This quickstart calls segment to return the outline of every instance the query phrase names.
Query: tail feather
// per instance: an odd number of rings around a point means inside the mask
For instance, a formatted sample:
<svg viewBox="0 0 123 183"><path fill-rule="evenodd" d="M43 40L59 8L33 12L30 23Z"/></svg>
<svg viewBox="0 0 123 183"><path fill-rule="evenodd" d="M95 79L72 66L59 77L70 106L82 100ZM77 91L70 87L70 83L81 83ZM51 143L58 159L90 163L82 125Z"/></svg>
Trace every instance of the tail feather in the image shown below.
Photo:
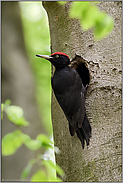
<svg viewBox="0 0 123 183"><path fill-rule="evenodd" d="M76 133L82 144L82 148L84 149L85 143L85 135L82 129L82 127L80 128L76 131Z"/></svg>
<svg viewBox="0 0 123 183"><path fill-rule="evenodd" d="M82 147L84 150L85 140L88 147L90 140L91 135L92 137L91 133L92 131L91 126L87 117L86 114L85 115L82 126L81 128L78 128L77 132L76 130L77 135L80 140L82 144Z"/></svg>

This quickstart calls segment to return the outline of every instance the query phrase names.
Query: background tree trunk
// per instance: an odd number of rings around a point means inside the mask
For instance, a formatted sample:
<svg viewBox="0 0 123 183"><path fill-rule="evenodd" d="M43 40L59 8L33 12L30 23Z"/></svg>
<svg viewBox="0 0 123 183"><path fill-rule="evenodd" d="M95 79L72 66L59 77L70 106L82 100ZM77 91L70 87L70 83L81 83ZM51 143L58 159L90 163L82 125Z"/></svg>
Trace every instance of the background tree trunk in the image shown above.
<svg viewBox="0 0 123 183"><path fill-rule="evenodd" d="M122 158L121 149L122 140L121 117L121 95L122 91L121 86L121 78L122 74L121 65L121 22L122 2L101 2L97 5L101 10L111 15L114 19L115 23L114 28L111 34L105 38L97 42L94 41L92 30L82 31L78 20L69 18L68 14L70 5L69 1L64 7L56 2L43 2L44 7L48 13L50 30L52 53L57 51L64 52L69 55L71 59L75 56L75 53L83 57L87 62L91 77L91 81L86 96L86 105L87 115L91 123L92 129L92 136L89 147L82 150L81 144L76 135L72 138L69 133L68 123L53 93L52 96L52 117L54 137L55 145L59 147L61 151L60 155L56 155L56 161L63 169L66 175L63 179L63 181L71 182L102 181L109 181L114 182L121 181L122 163L121 156Z"/></svg>
<svg viewBox="0 0 123 183"><path fill-rule="evenodd" d="M31 68L29 62L26 52L25 48L22 28L21 21L20 12L18 2L13 2L2 2L2 60L2 102L5 102L5 100L10 99L13 105L18 105L22 107L24 111L24 115L26 119L30 122L30 127L23 127L23 131L28 134L34 139L38 134L45 132L40 120L36 101L35 96L35 88L34 81ZM25 167L30 159L35 157L35 152L31 151L24 146L22 146L14 155L10 156L2 156L2 181L21 181L21 175L22 171ZM2 121L2 137L16 129L14 125L10 123L5 115ZM36 167L31 172L30 176L33 174Z"/></svg>

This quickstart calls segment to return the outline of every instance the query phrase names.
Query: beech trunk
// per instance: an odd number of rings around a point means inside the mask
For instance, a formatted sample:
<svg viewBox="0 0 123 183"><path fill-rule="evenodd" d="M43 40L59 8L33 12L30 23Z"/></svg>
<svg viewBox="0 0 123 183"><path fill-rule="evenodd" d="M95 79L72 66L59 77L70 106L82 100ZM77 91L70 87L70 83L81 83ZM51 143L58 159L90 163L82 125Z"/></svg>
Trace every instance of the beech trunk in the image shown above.
<svg viewBox="0 0 123 183"><path fill-rule="evenodd" d="M51 40L51 53L60 51L68 54L71 59L77 54L84 58L90 73L91 79L87 92L86 99L86 111L92 127L92 136L89 147L83 150L80 142L76 135L72 138L69 133L69 129L67 120L56 99L52 92L52 116L53 130L55 145L59 147L61 153L56 156L56 161L63 169L66 175L63 179L63 181L72 182L88 182L86 181L117 182L122 180L121 176L122 172L122 153L121 149L122 139L122 131L121 108L122 104L121 99L122 99L121 95L122 91L121 82L122 73L121 64L121 22L122 2L102 2L104 1L98 3L99 9L111 15L114 19L114 29L107 37L99 41L94 41L92 29L85 32L82 29L80 25L79 20L70 18L68 14L71 3L69 2L65 5L61 5L56 2L43 2L43 5L48 15Z"/></svg>

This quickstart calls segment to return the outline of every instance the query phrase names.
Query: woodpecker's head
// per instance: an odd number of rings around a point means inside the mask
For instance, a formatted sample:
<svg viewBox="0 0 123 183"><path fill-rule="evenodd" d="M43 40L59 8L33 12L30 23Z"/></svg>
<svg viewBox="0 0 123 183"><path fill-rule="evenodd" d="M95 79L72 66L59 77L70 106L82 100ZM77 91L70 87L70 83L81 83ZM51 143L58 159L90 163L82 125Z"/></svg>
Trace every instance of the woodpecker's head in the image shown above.
<svg viewBox="0 0 123 183"><path fill-rule="evenodd" d="M50 61L56 68L57 69L58 68L62 68L68 66L70 64L70 60L68 56L69 55L64 54L66 53L58 52L56 52L50 55L51 56L45 55L35 55L38 57L44 58Z"/></svg>

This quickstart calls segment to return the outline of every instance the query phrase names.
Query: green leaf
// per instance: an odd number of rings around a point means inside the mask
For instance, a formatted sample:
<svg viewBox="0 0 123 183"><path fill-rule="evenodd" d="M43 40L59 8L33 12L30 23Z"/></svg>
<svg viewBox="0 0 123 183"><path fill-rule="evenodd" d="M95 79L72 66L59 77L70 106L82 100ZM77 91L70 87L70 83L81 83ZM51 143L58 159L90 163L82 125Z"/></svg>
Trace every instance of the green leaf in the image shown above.
<svg viewBox="0 0 123 183"><path fill-rule="evenodd" d="M60 178L56 177L57 178L53 179L53 182L63 182Z"/></svg>
<svg viewBox="0 0 123 183"><path fill-rule="evenodd" d="M72 18L77 18L81 19L82 18L84 14L87 10L89 6L90 2L85 1L87 2L76 1L75 3L75 0L72 4L71 8L70 9L69 16Z"/></svg>
<svg viewBox="0 0 123 183"><path fill-rule="evenodd" d="M36 150L42 147L42 144L40 140L36 139L34 140L30 138L31 137L25 134L22 134L21 139L22 137L23 142L27 148L31 149L32 150Z"/></svg>
<svg viewBox="0 0 123 183"><path fill-rule="evenodd" d="M89 5L88 10L87 8L83 15L81 21L81 25L84 30L86 30L90 29L90 28L95 26L95 23L97 18L99 14L99 11L97 7L95 6Z"/></svg>
<svg viewBox="0 0 123 183"><path fill-rule="evenodd" d="M2 155L4 156L8 156L13 154L18 150L16 149L20 148L23 143L22 139L21 138L22 131L21 130L17 130L4 136L2 140Z"/></svg>
<svg viewBox="0 0 123 183"><path fill-rule="evenodd" d="M23 116L22 117L14 121L13 121L16 125L21 126L29 126L30 123L28 121L27 122Z"/></svg>
<svg viewBox="0 0 123 183"><path fill-rule="evenodd" d="M29 122L24 119L23 114L23 109L21 107L12 105L7 107L6 106L5 111L7 115L9 120L15 124L21 126L28 126L29 124Z"/></svg>
<svg viewBox="0 0 123 183"><path fill-rule="evenodd" d="M27 165L22 172L21 176L21 180L25 180L28 176L30 172L33 165L34 163L35 165L36 161L35 159L31 159L28 163Z"/></svg>
<svg viewBox="0 0 123 183"><path fill-rule="evenodd" d="M8 107L11 103L11 101L10 100L6 100L4 104L3 102L1 105L1 119L3 119L3 112L7 106Z"/></svg>
<svg viewBox="0 0 123 183"><path fill-rule="evenodd" d="M7 99L9 100L6 100L4 104L9 106L11 104L11 100Z"/></svg>
<svg viewBox="0 0 123 183"><path fill-rule="evenodd" d="M7 113L8 117L12 119L13 120L15 120L22 117L23 115L23 109L21 107L13 105L12 105L8 107L7 107L5 111Z"/></svg>
<svg viewBox="0 0 123 183"><path fill-rule="evenodd" d="M35 138L38 140L42 143L42 146L50 148L48 147L53 147L50 145L54 143L49 139L49 137L44 134L40 134Z"/></svg>
<svg viewBox="0 0 123 183"><path fill-rule="evenodd" d="M7 107L6 111L4 112L6 112L8 116L12 116L13 114L13 118L16 118L14 119L18 118L17 119L19 118L23 116L23 109L19 106L12 105L8 107Z"/></svg>
<svg viewBox="0 0 123 183"><path fill-rule="evenodd" d="M47 182L48 181L46 173L44 170L39 170L34 174L33 175L31 178L31 181L36 182Z"/></svg>
<svg viewBox="0 0 123 183"><path fill-rule="evenodd" d="M113 18L107 14L99 10L94 4L95 3L87 2L73 2L71 8L70 7L70 12L69 14L71 18L78 18L80 21L81 25L83 29L83 30L87 30L93 27L94 27L95 32L94 30L95 37L97 40L100 39L104 38L106 36L112 31L114 24Z"/></svg>
<svg viewBox="0 0 123 183"><path fill-rule="evenodd" d="M58 1L59 4L63 5L67 3L67 1Z"/></svg>
<svg viewBox="0 0 123 183"><path fill-rule="evenodd" d="M61 167L60 166L56 164L56 171L59 175L63 176L65 174Z"/></svg>
<svg viewBox="0 0 123 183"><path fill-rule="evenodd" d="M25 146L32 150L36 150L40 148L41 148L42 145L40 141L38 140L33 140L31 139L23 144L27 145Z"/></svg>
<svg viewBox="0 0 123 183"><path fill-rule="evenodd" d="M59 178L57 177L55 173L53 174L51 170L50 172L48 171L47 170L48 174L47 175L48 182L64 182Z"/></svg>
<svg viewBox="0 0 123 183"><path fill-rule="evenodd" d="M45 166L49 166L56 170L57 173L61 176L65 175L64 174L64 170L63 172L62 168L60 168L60 166L56 164L56 165L52 162L54 161L49 160L45 160L42 162Z"/></svg>
<svg viewBox="0 0 123 183"><path fill-rule="evenodd" d="M29 135L23 133L21 136L22 139L24 144L28 143L30 140L31 139Z"/></svg>
<svg viewBox="0 0 123 183"><path fill-rule="evenodd" d="M3 113L4 108L4 104L1 104L1 110Z"/></svg>
<svg viewBox="0 0 123 183"><path fill-rule="evenodd" d="M108 35L112 30L114 25L114 21L112 17L104 13L102 13L98 19L97 19L94 32L95 32L95 38L97 39L101 39Z"/></svg>

